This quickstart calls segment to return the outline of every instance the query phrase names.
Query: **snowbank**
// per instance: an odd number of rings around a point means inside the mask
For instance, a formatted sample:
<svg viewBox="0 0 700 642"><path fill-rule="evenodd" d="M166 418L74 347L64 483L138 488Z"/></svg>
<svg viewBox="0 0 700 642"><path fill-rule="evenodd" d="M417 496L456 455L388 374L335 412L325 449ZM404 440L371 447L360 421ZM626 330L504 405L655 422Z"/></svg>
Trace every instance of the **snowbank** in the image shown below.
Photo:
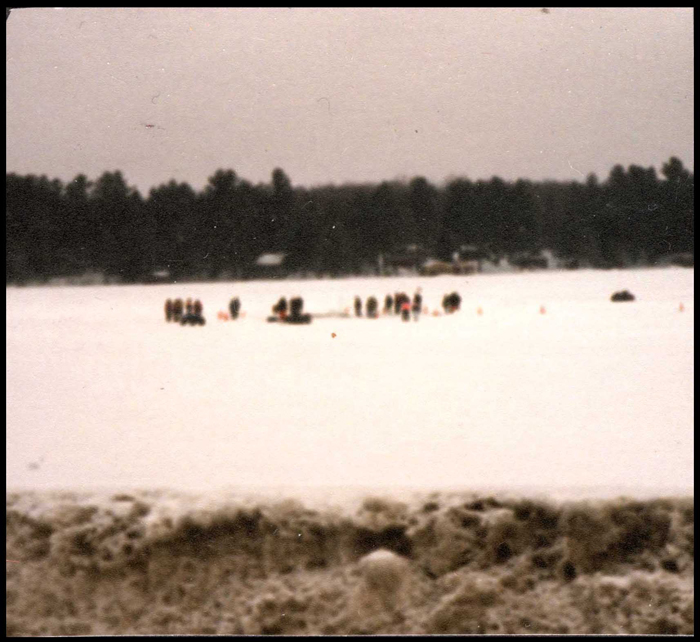
<svg viewBox="0 0 700 642"><path fill-rule="evenodd" d="M519 633L693 633L694 503L692 498L555 503L518 498L436 493L401 502L389 497L367 497L356 509L310 509L295 501L256 503L242 501L194 507L187 496L148 494L103 496L13 492L7 496L7 635L49 635L167 633L236 634ZM368 594L381 596L377 601L357 599Z"/></svg>

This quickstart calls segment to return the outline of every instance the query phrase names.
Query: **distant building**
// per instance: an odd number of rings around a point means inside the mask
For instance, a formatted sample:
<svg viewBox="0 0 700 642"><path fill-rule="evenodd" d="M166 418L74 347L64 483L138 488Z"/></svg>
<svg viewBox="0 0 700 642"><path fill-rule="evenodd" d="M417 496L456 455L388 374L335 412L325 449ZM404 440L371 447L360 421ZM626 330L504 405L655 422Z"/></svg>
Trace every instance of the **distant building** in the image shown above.
<svg viewBox="0 0 700 642"><path fill-rule="evenodd" d="M148 281L152 283L165 283L171 281L171 272L167 269L160 269L152 271L149 276Z"/></svg>
<svg viewBox="0 0 700 642"><path fill-rule="evenodd" d="M421 267L420 273L425 276L434 276L446 274L453 274L453 263L434 259L427 259Z"/></svg>
<svg viewBox="0 0 700 642"><path fill-rule="evenodd" d="M383 259L384 268L391 273L397 273L403 271L407 271L417 273L420 271L422 266L429 257L425 249L415 244L411 244L397 250L386 255Z"/></svg>
<svg viewBox="0 0 700 642"><path fill-rule="evenodd" d="M433 259L426 260L421 266L420 273L426 276L433 276L446 274L459 275L467 275L476 273L481 271L480 263L475 260L462 260L456 257L450 262Z"/></svg>
<svg viewBox="0 0 700 642"><path fill-rule="evenodd" d="M475 245L467 244L460 246L456 253L458 260L483 260L489 258L489 253L485 250Z"/></svg>
<svg viewBox="0 0 700 642"><path fill-rule="evenodd" d="M654 262L658 265L670 265L690 268L694 267L694 253L676 253L662 257L661 257Z"/></svg>
<svg viewBox="0 0 700 642"><path fill-rule="evenodd" d="M464 260L458 259L453 262L452 266L454 274L464 275L473 274L481 271L481 266L480 261L474 260Z"/></svg>
<svg viewBox="0 0 700 642"><path fill-rule="evenodd" d="M254 263L252 269L252 276L256 278L284 278L287 274L287 269L285 262L287 255L286 253L264 253L257 258Z"/></svg>
<svg viewBox="0 0 700 642"><path fill-rule="evenodd" d="M445 261L429 258L422 263L420 271L422 275L431 276L443 274L468 275L482 271L482 262L491 258L488 252L474 245L462 245L452 253L452 261Z"/></svg>
<svg viewBox="0 0 700 642"><path fill-rule="evenodd" d="M486 250L475 245L466 244L460 246L453 254L453 259L456 269L456 273L463 274L468 274L482 271L483 262L492 260L491 254Z"/></svg>
<svg viewBox="0 0 700 642"><path fill-rule="evenodd" d="M509 258L509 263L515 267L522 270L543 269L547 269L549 266L548 258L539 254L524 253L518 253Z"/></svg>
<svg viewBox="0 0 700 642"><path fill-rule="evenodd" d="M261 255L256 259L255 264L261 267L278 267L282 265L284 261L286 255L283 253L267 253Z"/></svg>

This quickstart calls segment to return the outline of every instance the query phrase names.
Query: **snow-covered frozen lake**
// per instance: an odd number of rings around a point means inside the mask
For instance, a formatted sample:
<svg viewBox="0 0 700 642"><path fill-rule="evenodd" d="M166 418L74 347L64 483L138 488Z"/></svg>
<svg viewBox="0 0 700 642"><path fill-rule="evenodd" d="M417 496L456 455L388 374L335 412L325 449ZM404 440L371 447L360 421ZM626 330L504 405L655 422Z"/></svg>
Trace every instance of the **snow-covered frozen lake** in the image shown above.
<svg viewBox="0 0 700 642"><path fill-rule="evenodd" d="M233 487L301 489L309 493L325 488L538 489L549 494L693 492L693 368L694 270L669 268L641 270L553 272L436 277L124 286L7 289L7 483L9 488L166 488L198 492ZM411 296L420 285L429 310L439 309L443 294L456 290L463 296L461 312L447 317L423 316L419 322L403 323L396 317L366 319L322 318L305 327L270 324L263 321L279 296L304 295L306 312L320 313L351 308L354 295L378 297L381 307L385 294L404 289ZM201 298L207 322L203 328L164 323L163 304L167 297ZM234 323L216 319L233 295L239 296L246 316ZM631 303L610 303L611 293L628 288L638 299Z"/></svg>

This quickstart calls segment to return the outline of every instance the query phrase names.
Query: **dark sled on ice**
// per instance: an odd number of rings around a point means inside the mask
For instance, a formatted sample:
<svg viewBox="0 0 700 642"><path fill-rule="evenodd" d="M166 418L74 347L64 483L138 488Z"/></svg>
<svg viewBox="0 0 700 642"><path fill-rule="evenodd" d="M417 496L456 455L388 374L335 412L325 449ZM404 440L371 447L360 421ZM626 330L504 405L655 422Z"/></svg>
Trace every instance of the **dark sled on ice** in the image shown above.
<svg viewBox="0 0 700 642"><path fill-rule="evenodd" d="M618 302L635 301L635 296L625 289L624 291L619 291L614 293L611 297L611 302Z"/></svg>
<svg viewBox="0 0 700 642"><path fill-rule="evenodd" d="M312 320L312 316L309 314L304 314L296 316L289 316L283 319L279 317L275 316L271 316L267 318L267 322L273 322L291 324L310 324Z"/></svg>
<svg viewBox="0 0 700 642"><path fill-rule="evenodd" d="M201 316L193 314L187 314L180 319L180 325L205 325L206 322L204 318Z"/></svg>

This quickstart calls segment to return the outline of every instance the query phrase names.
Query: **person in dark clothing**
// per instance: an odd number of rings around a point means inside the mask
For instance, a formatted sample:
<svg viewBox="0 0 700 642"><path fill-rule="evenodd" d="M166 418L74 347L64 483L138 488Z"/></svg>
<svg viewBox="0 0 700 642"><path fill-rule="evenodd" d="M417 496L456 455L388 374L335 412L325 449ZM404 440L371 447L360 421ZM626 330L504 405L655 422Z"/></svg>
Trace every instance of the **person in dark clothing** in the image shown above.
<svg viewBox="0 0 700 642"><path fill-rule="evenodd" d="M400 293L395 293L394 298L394 313L398 315L399 313L400 315L402 299L401 301L402 294Z"/></svg>
<svg viewBox="0 0 700 642"><path fill-rule="evenodd" d="M394 302L393 297L389 294L387 294L385 298L384 311L385 314L391 314L393 310Z"/></svg>
<svg viewBox="0 0 700 642"><path fill-rule="evenodd" d="M165 313L166 321L169 322L172 320L173 314L173 302L171 299L167 299L165 305Z"/></svg>
<svg viewBox="0 0 700 642"><path fill-rule="evenodd" d="M359 296L356 296L354 300L354 305L355 315L358 317L362 316L362 302Z"/></svg>
<svg viewBox="0 0 700 642"><path fill-rule="evenodd" d="M303 307L304 303L302 297L296 297L290 300L290 314L286 321L293 324L306 324L311 322L311 314L303 314Z"/></svg>
<svg viewBox="0 0 700 642"><path fill-rule="evenodd" d="M377 315L378 303L376 298L372 296L367 299L366 307L367 317L372 319L376 319Z"/></svg>
<svg viewBox="0 0 700 642"><path fill-rule="evenodd" d="M230 301L229 306L230 316L233 320L237 319L240 311L240 302L237 296Z"/></svg>
<svg viewBox="0 0 700 642"><path fill-rule="evenodd" d="M202 314L203 307L200 301L196 300L193 305L189 300L189 307L180 320L180 325L205 325L205 320Z"/></svg>
<svg viewBox="0 0 700 642"><path fill-rule="evenodd" d="M454 310L453 292L449 294L445 294L443 298L442 305L446 314L451 314Z"/></svg>
<svg viewBox="0 0 700 642"><path fill-rule="evenodd" d="M443 306L447 314L450 314L460 309L461 297L457 292L453 292L443 297Z"/></svg>
<svg viewBox="0 0 700 642"><path fill-rule="evenodd" d="M290 317L298 317L301 313L303 309L303 299L300 297L295 297L290 300Z"/></svg>
<svg viewBox="0 0 700 642"><path fill-rule="evenodd" d="M286 297L281 297L277 303L273 306L272 310L273 314L278 315L281 320L286 319L288 307Z"/></svg>
<svg viewBox="0 0 700 642"><path fill-rule="evenodd" d="M187 315L191 315L193 311L192 306L192 300L191 298L187 298L185 305L185 311Z"/></svg>
<svg viewBox="0 0 700 642"><path fill-rule="evenodd" d="M414 321L417 321L422 308L422 301L421 288L418 288L413 298L413 302L412 309Z"/></svg>
<svg viewBox="0 0 700 642"><path fill-rule="evenodd" d="M173 321L180 322L183 314L183 300L179 298L174 301L173 306Z"/></svg>

